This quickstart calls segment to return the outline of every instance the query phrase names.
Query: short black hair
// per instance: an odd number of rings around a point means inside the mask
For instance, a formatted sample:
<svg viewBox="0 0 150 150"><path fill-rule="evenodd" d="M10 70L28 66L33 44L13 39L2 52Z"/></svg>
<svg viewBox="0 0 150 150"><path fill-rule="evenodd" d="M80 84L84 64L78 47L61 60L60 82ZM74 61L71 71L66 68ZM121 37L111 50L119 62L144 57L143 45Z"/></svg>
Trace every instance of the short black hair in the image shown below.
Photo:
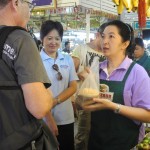
<svg viewBox="0 0 150 150"><path fill-rule="evenodd" d="M101 34L102 34L107 24L107 22L102 24L101 24L97 31L98 32Z"/></svg>
<svg viewBox="0 0 150 150"><path fill-rule="evenodd" d="M2 8L8 4L11 0L0 0L0 8Z"/></svg>
<svg viewBox="0 0 150 150"><path fill-rule="evenodd" d="M136 37L135 40L135 44L141 46L143 49L144 47L144 43L142 38Z"/></svg>
<svg viewBox="0 0 150 150"><path fill-rule="evenodd" d="M65 47L71 42L67 41L65 43Z"/></svg>
<svg viewBox="0 0 150 150"><path fill-rule="evenodd" d="M61 38L62 41L63 33L63 27L61 23L57 21L48 20L44 22L43 21L40 31L40 37L43 42L44 37L51 31L55 29L56 30L58 31L59 35Z"/></svg>

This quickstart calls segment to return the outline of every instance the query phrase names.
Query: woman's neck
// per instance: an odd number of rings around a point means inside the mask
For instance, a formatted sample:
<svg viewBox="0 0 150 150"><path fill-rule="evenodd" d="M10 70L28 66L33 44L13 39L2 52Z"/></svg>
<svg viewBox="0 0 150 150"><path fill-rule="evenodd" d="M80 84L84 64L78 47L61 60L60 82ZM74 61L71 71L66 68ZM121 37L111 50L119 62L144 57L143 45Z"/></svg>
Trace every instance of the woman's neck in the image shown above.
<svg viewBox="0 0 150 150"><path fill-rule="evenodd" d="M44 50L47 55L52 58L56 59L58 55L57 52L48 52Z"/></svg>
<svg viewBox="0 0 150 150"><path fill-rule="evenodd" d="M112 58L108 58L108 62L107 67L108 73L110 74L119 67L125 58L127 56L121 56L123 57L119 57L117 60L116 57Z"/></svg>

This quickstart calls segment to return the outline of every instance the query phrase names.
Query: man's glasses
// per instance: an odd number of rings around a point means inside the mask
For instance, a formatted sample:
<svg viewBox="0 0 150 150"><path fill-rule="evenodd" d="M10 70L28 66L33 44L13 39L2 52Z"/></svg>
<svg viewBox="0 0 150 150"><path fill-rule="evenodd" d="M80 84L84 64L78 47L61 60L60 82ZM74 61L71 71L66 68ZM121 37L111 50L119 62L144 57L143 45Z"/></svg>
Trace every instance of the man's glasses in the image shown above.
<svg viewBox="0 0 150 150"><path fill-rule="evenodd" d="M30 11L31 12L34 8L36 5L35 3L32 3L28 1L22 1L25 2L28 4Z"/></svg>
<svg viewBox="0 0 150 150"><path fill-rule="evenodd" d="M56 71L57 71L57 78L58 80L62 80L63 79L62 75L59 70L59 68L57 64L55 64L51 67Z"/></svg>

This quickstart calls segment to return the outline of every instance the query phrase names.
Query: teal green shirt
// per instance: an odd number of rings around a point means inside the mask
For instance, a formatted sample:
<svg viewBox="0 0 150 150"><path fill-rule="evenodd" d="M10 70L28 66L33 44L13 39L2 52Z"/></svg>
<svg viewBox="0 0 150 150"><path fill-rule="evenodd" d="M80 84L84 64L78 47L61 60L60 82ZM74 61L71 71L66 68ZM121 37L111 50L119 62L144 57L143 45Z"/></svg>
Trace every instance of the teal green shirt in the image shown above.
<svg viewBox="0 0 150 150"><path fill-rule="evenodd" d="M150 56L148 52L146 51L145 51L143 56L138 60L135 60L137 63L144 67L147 72L150 78Z"/></svg>

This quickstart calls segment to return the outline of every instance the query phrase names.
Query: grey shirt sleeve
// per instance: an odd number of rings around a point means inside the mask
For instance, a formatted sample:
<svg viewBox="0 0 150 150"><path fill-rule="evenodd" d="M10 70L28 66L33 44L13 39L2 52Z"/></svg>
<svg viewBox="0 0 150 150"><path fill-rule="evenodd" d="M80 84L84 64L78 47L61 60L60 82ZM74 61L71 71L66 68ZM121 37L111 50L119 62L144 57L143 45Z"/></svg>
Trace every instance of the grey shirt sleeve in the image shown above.
<svg viewBox="0 0 150 150"><path fill-rule="evenodd" d="M13 68L17 76L19 86L26 83L41 82L47 87L51 86L49 85L51 84L44 67L41 59L36 45L30 34L24 31L18 30L17 30L11 33L6 41L3 52L3 58L11 68Z"/></svg>

